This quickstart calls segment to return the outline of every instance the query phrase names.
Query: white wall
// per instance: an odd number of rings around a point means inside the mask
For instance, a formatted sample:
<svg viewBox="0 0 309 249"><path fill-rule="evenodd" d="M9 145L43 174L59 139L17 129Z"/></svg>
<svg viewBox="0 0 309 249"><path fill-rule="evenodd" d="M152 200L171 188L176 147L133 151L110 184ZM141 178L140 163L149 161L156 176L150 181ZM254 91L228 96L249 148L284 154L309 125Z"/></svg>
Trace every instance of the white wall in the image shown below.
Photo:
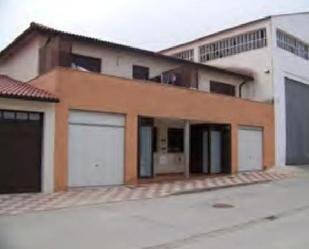
<svg viewBox="0 0 309 249"><path fill-rule="evenodd" d="M44 114L43 127L43 135L42 158L42 192L54 192L54 141L55 121L54 104L41 102L29 101L18 100L12 99L0 98L0 109L5 110L15 110L26 111L41 112Z"/></svg>
<svg viewBox="0 0 309 249"><path fill-rule="evenodd" d="M271 58L271 45L263 48L249 51L209 61L204 64L216 66L222 68L234 70L251 73L255 79L254 82L251 82L245 85L243 89L243 97L260 101L271 102L273 97L271 69L272 69ZM178 48L163 52L163 54L170 55L188 49L194 49L195 62L199 62L199 46L216 41L261 28L266 28L267 32L268 44L271 44L271 34L270 20L265 20L247 25L223 32L217 35L211 36L205 38ZM270 74L264 72L270 69Z"/></svg>
<svg viewBox="0 0 309 249"><path fill-rule="evenodd" d="M119 50L108 48L102 46L89 44L80 42L74 42L72 48L72 52L77 54L99 58L101 59L101 72L108 75L112 75L132 79L132 71L133 65L139 65L149 67L150 74L150 78L160 75L162 72L170 70L182 66L178 63L173 63L166 60L136 53L128 52L124 52ZM243 81L242 77L227 73L224 73L209 69L199 69L199 89L203 91L209 91L209 84L210 80L233 84L234 85L238 85Z"/></svg>
<svg viewBox="0 0 309 249"><path fill-rule="evenodd" d="M132 80L132 69L133 65L139 65L147 67L150 69L149 76L151 78L159 75L163 72L177 67L176 63L167 62L166 60L158 59L153 57L147 56L137 53L128 52L115 49L107 48L103 46L80 42L76 41L77 42L73 42L72 48L72 52L77 54L99 58L101 59L101 72L105 74L128 78Z"/></svg>
<svg viewBox="0 0 309 249"><path fill-rule="evenodd" d="M244 80L239 77L230 75L226 75L218 72L211 72L207 73L203 72L199 72L199 77L198 75L199 81L199 90L203 91L210 92L210 81L215 81L229 84L235 86L235 94L238 98L239 94L239 86L243 81Z"/></svg>
<svg viewBox="0 0 309 249"><path fill-rule="evenodd" d="M0 62L0 74L4 74L9 76L17 80L24 81L28 81L34 78L38 75L39 69L39 51L41 38L38 36L29 41L10 56L6 59Z"/></svg>
<svg viewBox="0 0 309 249"><path fill-rule="evenodd" d="M276 165L285 165L286 147L286 132L285 97L285 87L284 78L288 77L295 80L309 85L309 61L295 55L278 47L276 43L276 30L278 28L292 35L309 44L309 14L300 14L296 15L289 15L273 17L272 22L272 33L274 40L272 45L273 55L273 73L275 106L276 148Z"/></svg>
<svg viewBox="0 0 309 249"><path fill-rule="evenodd" d="M275 127L276 165L285 165L286 142L285 89L284 78L287 77L304 83L309 85L309 62L306 60L278 47L276 43L276 29L279 28L288 33L308 43L309 45L309 14L297 14L293 15L287 15L275 16L270 19L258 22L228 31L219 34L181 47L176 49L165 52L165 54L170 54L191 48L195 48L195 59L198 60L198 46L208 43L262 27L267 27L268 46L262 49L254 50L210 61L206 63L225 68L237 68L254 72L255 82L247 84L247 97L251 99L263 101L269 101L273 100L275 105ZM264 72L269 69L269 73Z"/></svg>

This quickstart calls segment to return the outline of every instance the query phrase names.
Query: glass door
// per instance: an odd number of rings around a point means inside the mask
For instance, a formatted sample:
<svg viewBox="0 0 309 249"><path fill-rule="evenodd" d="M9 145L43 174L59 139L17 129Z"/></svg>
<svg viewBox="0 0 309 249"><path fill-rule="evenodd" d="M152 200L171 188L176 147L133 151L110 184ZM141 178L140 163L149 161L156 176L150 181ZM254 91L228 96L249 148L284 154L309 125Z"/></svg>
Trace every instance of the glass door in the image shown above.
<svg viewBox="0 0 309 249"><path fill-rule="evenodd" d="M144 178L149 177L153 177L153 160L152 141L152 137L153 127L147 126L140 126L139 131L140 131L139 136L139 177Z"/></svg>

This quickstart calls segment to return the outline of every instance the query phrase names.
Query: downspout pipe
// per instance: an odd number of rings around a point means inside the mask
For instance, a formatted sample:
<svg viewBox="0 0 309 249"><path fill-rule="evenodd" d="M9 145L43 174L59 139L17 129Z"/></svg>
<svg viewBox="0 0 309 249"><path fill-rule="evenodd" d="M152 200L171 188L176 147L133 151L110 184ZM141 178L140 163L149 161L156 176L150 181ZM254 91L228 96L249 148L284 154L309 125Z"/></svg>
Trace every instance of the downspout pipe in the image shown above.
<svg viewBox="0 0 309 249"><path fill-rule="evenodd" d="M248 80L244 80L239 86L239 98L242 98L242 89L245 84L248 83Z"/></svg>

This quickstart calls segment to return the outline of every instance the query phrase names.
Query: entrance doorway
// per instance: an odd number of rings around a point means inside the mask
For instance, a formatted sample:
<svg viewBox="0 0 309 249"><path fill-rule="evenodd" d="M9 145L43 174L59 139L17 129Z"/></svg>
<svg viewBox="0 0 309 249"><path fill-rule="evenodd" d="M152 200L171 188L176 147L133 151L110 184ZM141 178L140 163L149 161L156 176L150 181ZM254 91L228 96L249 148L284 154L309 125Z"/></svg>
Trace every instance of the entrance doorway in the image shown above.
<svg viewBox="0 0 309 249"><path fill-rule="evenodd" d="M158 118L146 117L139 117L138 142L138 174L139 178L155 178L159 179L185 178L193 174L210 174L231 173L231 148L230 125L222 124L216 124L194 123L191 120L190 128L187 130L185 120L175 119ZM186 140L190 143L186 145Z"/></svg>
<svg viewBox="0 0 309 249"><path fill-rule="evenodd" d="M139 178L169 177L184 176L185 172L185 160L184 141L185 133L184 129L185 121L178 119L157 118L145 117L139 117L138 142L138 172Z"/></svg>
<svg viewBox="0 0 309 249"><path fill-rule="evenodd" d="M231 167L230 163L231 159L230 144L231 144L230 131L230 125L212 124L197 124L191 125L190 134L190 174L208 174L231 173Z"/></svg>

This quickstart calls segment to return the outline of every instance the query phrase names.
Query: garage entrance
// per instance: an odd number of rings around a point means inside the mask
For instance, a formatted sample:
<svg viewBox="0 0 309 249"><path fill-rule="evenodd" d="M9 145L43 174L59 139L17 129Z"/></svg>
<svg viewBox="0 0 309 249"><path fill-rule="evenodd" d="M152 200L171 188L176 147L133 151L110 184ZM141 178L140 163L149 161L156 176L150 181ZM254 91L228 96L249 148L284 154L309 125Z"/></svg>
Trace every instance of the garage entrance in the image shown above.
<svg viewBox="0 0 309 249"><path fill-rule="evenodd" d="M123 115L96 112L76 111L70 111L69 116L69 170L68 187L93 186L116 185L124 184L124 129L125 119Z"/></svg>
<svg viewBox="0 0 309 249"><path fill-rule="evenodd" d="M255 127L241 126L238 131L238 156L239 166L238 171L244 171L263 170L263 129Z"/></svg>
<svg viewBox="0 0 309 249"><path fill-rule="evenodd" d="M309 85L287 78L285 78L286 109L286 165L302 165L309 164L309 113L307 109L309 105Z"/></svg>
<svg viewBox="0 0 309 249"><path fill-rule="evenodd" d="M43 114L32 112L24 112L16 111L0 110L0 156L1 160L0 175L0 193L12 193L35 192L41 192L41 163L42 141L42 134Z"/></svg>

